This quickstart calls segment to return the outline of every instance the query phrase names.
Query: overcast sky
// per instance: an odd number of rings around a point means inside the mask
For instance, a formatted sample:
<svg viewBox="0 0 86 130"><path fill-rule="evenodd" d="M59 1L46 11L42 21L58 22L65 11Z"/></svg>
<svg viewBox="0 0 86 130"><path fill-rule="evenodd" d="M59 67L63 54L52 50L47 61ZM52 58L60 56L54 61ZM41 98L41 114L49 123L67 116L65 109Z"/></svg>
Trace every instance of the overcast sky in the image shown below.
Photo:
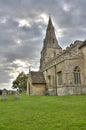
<svg viewBox="0 0 86 130"><path fill-rule="evenodd" d="M76 40L85 40L86 38L86 0L0 0L0 90L1 88L5 88L9 89L12 85L12 82L21 71L23 71L28 74L30 64L32 66L31 68L32 70L36 70L39 66L40 52L42 48L43 44L43 40L45 36L46 29L48 21L49 16L50 14L55 28L56 34L59 44L62 48L64 48L72 43Z"/></svg>

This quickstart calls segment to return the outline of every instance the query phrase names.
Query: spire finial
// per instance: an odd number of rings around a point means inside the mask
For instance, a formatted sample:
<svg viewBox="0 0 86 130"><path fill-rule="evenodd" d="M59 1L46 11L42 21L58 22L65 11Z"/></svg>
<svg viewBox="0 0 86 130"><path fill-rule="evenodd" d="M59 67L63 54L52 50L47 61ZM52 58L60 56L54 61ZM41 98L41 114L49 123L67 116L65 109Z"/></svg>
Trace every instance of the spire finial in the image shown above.
<svg viewBox="0 0 86 130"><path fill-rule="evenodd" d="M49 17L48 25L47 29L54 27L53 26L50 14Z"/></svg>

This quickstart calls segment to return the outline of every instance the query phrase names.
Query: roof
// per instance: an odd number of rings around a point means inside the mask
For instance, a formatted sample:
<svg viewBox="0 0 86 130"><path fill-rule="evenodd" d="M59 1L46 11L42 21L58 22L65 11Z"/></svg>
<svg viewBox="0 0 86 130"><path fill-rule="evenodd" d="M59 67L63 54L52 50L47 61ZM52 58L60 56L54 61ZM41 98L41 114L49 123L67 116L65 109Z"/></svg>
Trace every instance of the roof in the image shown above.
<svg viewBox="0 0 86 130"><path fill-rule="evenodd" d="M38 72L32 71L31 70L30 74L32 81L33 85L34 83L39 84L46 84L43 73L39 71Z"/></svg>
<svg viewBox="0 0 86 130"><path fill-rule="evenodd" d="M83 42L82 43L79 48L79 49L85 46L86 46L86 40Z"/></svg>

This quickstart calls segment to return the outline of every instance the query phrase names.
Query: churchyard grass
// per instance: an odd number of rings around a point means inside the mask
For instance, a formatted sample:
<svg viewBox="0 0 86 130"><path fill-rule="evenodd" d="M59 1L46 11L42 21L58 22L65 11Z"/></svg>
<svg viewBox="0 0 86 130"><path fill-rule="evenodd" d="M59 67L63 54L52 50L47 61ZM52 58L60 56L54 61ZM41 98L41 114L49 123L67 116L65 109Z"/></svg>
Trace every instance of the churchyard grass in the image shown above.
<svg viewBox="0 0 86 130"><path fill-rule="evenodd" d="M30 96L30 97L24 94L22 94L19 99L15 100L12 95L8 96L8 99L6 100L1 100L1 96L0 99L0 130L86 130L86 95L70 96Z"/></svg>

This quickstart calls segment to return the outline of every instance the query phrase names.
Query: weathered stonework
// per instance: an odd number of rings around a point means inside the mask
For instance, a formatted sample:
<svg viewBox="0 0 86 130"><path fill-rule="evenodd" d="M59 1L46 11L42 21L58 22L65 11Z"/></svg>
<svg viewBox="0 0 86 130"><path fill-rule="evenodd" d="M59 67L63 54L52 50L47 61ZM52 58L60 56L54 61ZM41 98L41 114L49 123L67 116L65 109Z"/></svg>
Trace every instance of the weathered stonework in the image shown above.
<svg viewBox="0 0 86 130"><path fill-rule="evenodd" d="M64 50L60 47L58 43L55 35L54 28L52 24L51 18L49 18L48 26L46 32L45 40L44 41L44 45L41 54L40 67L40 71L43 72L46 81L47 93L50 95L65 95L82 94L86 94L86 43L85 43L86 41L76 41ZM54 38L54 43L50 41L53 41Z"/></svg>
<svg viewBox="0 0 86 130"><path fill-rule="evenodd" d="M29 96L32 95L45 95L46 87L46 85L43 73L42 72L38 72L30 71L29 76L28 74L27 88L27 93Z"/></svg>
<svg viewBox="0 0 86 130"><path fill-rule="evenodd" d="M82 94L86 94L86 41L76 41L64 50L61 48L57 41L53 25L50 16L49 19L48 25L45 36L43 48L41 52L40 65L40 70L39 72L43 73L46 83L46 89L45 87L45 83L43 87L41 83L39 84L41 85L36 84L32 84L31 77L28 78L27 93L34 95L41 95L45 94L52 95L59 95L57 96L63 95L67 95ZM32 86L29 92L29 86Z"/></svg>

